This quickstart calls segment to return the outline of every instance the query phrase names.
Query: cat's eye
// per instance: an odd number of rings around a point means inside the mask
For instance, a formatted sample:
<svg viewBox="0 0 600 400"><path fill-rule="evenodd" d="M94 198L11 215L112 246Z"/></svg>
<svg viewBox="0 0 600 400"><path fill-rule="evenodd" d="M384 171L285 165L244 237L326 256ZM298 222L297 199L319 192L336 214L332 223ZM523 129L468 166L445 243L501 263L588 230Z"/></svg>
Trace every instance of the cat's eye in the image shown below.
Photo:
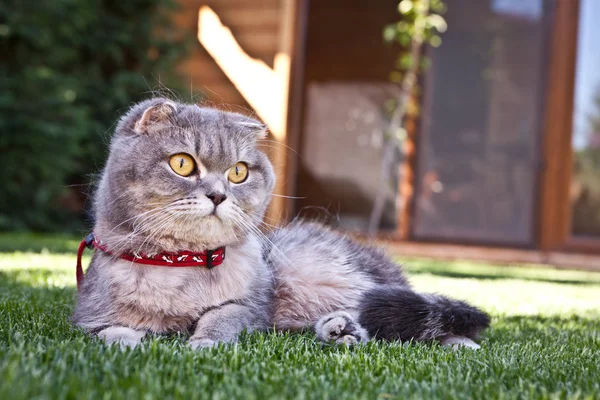
<svg viewBox="0 0 600 400"><path fill-rule="evenodd" d="M191 175L194 171L196 166L194 159L189 155L184 153L180 153L174 155L170 157L169 164L173 171L179 175L186 177Z"/></svg>
<svg viewBox="0 0 600 400"><path fill-rule="evenodd" d="M228 178L230 182L237 184L244 182L247 178L249 173L247 165L243 162L238 162L228 170Z"/></svg>

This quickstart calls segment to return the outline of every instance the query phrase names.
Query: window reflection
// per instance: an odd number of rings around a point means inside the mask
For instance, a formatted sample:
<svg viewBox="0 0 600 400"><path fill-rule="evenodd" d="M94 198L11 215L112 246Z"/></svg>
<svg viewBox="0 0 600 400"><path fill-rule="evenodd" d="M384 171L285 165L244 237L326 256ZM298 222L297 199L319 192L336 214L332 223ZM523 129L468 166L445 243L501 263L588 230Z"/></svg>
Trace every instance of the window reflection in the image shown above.
<svg viewBox="0 0 600 400"><path fill-rule="evenodd" d="M380 183L381 163L384 136L383 131L387 125L387 117L382 106L389 98L398 97L396 85L388 83L310 83L307 89L307 104L305 127L307 134L304 139L300 169L302 176L298 191L299 195L308 197L298 201L300 208L320 205L335 215L340 227L344 229L366 231L370 215ZM386 201L380 227L389 230L395 229L396 211L395 203L398 190L398 168L394 168L390 181L390 185L386 187ZM316 211L316 215L322 214L322 210L309 210L302 211L303 217L312 217L311 211Z"/></svg>

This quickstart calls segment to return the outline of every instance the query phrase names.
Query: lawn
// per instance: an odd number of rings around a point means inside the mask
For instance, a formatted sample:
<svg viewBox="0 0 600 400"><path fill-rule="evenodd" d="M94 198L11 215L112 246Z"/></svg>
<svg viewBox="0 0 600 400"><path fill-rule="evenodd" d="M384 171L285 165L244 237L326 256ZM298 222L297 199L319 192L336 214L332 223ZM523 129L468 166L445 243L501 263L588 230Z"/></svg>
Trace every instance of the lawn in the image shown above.
<svg viewBox="0 0 600 400"><path fill-rule="evenodd" d="M255 398L544 398L600 398L600 274L532 268L528 269L461 262L446 263L423 260L403 260L413 283L419 290L443 293L473 302L492 314L492 328L486 333L480 351L466 350L455 352L439 346L375 342L353 348L335 347L318 343L311 335L255 334L244 337L238 345L198 351L187 349L180 337L156 338L133 350L122 351L86 337L71 326L69 319L75 296L75 252L78 241L67 237L0 235L0 399L61 398L161 399L176 398L250 399Z"/></svg>

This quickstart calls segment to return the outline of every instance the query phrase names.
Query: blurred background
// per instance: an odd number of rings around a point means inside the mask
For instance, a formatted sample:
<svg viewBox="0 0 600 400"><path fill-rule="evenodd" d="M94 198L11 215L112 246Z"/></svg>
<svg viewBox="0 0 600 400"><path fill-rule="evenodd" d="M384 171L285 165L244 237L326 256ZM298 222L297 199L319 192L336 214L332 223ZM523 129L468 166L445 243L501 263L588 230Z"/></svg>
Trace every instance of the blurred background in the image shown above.
<svg viewBox="0 0 600 400"><path fill-rule="evenodd" d="M399 251L422 255L490 257L600 268L600 55L595 46L599 37L600 0L207 0L62 0L37 2L5 0L0 3L0 86L0 230L10 232L60 232L81 234L90 228L89 200L96 174L101 170L114 124L130 105L155 93L256 116L271 126L271 137L263 145L276 166L279 182L267 222L280 223L299 215L324 219L342 229L389 240Z"/></svg>

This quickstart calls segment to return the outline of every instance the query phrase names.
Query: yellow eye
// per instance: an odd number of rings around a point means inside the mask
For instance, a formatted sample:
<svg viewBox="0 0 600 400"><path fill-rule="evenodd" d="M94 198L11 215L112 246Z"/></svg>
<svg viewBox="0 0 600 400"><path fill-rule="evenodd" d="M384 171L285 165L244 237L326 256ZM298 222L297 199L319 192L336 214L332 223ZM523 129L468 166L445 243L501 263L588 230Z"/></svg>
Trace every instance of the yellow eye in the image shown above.
<svg viewBox="0 0 600 400"><path fill-rule="evenodd" d="M169 164L173 171L179 175L186 177L190 175L194 172L195 168L195 162L193 158L189 155L184 153L179 153L181 154L176 154L170 157Z"/></svg>
<svg viewBox="0 0 600 400"><path fill-rule="evenodd" d="M244 182L247 178L249 173L248 168L246 164L242 162L238 162L233 166L229 169L228 178L230 182L238 184Z"/></svg>

